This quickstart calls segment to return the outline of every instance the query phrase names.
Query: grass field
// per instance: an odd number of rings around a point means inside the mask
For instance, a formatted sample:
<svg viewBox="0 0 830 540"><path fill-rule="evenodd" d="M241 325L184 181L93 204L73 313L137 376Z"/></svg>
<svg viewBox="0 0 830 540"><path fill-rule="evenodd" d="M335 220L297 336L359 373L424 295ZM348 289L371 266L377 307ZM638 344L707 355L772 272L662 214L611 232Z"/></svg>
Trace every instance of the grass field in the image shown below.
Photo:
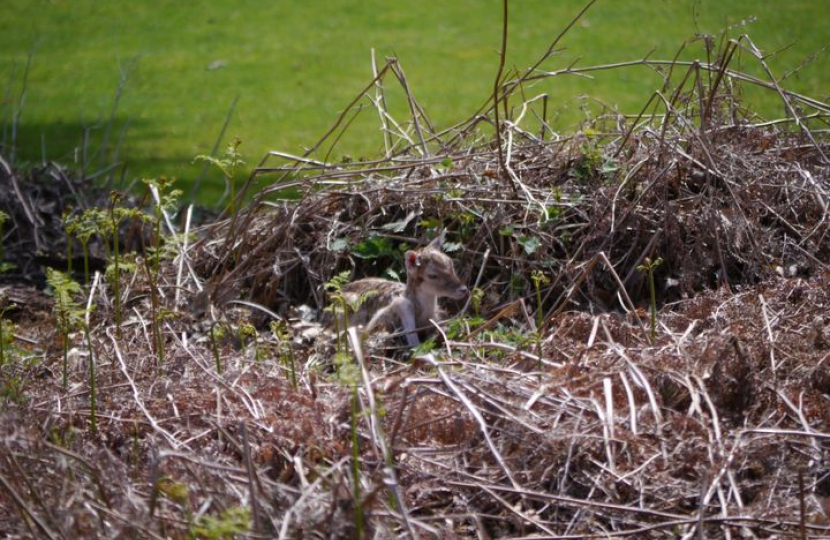
<svg viewBox="0 0 830 540"><path fill-rule="evenodd" d="M98 142L110 128L110 147L123 136L122 155L129 164L125 179L164 174L177 177L186 188L199 175L203 165L192 163L193 156L210 152L234 100L239 97L225 138L242 138L241 151L249 165L258 162L269 149L296 153L315 142L371 77L370 51L374 47L380 60L393 53L400 58L413 92L439 127L464 119L489 95L498 62L501 3L494 0L423 1L403 4L374 0L320 0L296 2L142 0L128 3L87 0L5 0L0 28L0 90L3 101L4 155L10 154L12 117L20 112L17 137L18 159L37 161L43 157L64 162L79 161L85 127ZM754 16L756 22L730 30L732 36L746 32L767 52L789 47L769 60L779 76L830 43L826 23L830 18L829 1L737 0L733 1L643 0L626 2L598 1L564 41L566 49L546 63L545 69L563 68L578 59L581 65L638 59L654 48L653 58L670 58L695 32L716 33L725 27ZM628 111L639 108L661 81L645 67L604 73L595 80L561 78L534 89L551 93L562 130L580 119L580 95L587 94ZM525 68L541 55L552 39L583 6L583 1L520 0L511 3L507 67ZM824 54L786 82L787 87L824 100L830 93L830 55ZM360 156L375 154L382 145L372 111L339 148L340 153ZM204 203L214 200L221 191L219 175L213 175L198 196ZM760 111L773 116L780 107L772 94L761 97ZM122 74L128 76L112 121L108 122ZM24 76L30 52L31 60L23 100Z"/></svg>

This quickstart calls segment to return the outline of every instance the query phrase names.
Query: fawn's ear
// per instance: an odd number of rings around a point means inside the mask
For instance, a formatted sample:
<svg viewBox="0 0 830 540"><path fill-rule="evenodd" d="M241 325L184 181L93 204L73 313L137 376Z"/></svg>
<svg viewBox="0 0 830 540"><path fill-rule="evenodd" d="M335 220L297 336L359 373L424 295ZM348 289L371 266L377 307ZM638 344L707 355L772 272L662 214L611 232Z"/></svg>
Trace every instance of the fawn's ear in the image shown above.
<svg viewBox="0 0 830 540"><path fill-rule="evenodd" d="M415 251L410 250L405 253L405 263L407 271L413 271L421 266L422 262L421 255Z"/></svg>
<svg viewBox="0 0 830 540"><path fill-rule="evenodd" d="M441 251L445 238L445 234L446 230L445 229L428 244L428 247L436 249Z"/></svg>

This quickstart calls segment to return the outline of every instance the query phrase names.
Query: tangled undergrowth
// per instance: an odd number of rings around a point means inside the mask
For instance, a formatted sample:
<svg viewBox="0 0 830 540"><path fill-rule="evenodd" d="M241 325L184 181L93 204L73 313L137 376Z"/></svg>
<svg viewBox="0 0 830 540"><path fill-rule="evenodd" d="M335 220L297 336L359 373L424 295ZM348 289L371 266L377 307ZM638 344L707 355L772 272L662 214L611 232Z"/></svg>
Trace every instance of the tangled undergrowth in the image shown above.
<svg viewBox="0 0 830 540"><path fill-rule="evenodd" d="M15 335L3 350L2 451L0 455L0 528L14 537L271 538L734 538L821 538L830 535L830 285L828 105L732 69L735 54L757 51L745 36L711 52L712 63L642 61L664 70L666 83L639 115L602 114L566 138L550 131L539 99L523 100L526 83L545 74L534 68L501 83L496 100L450 131L436 132L411 94L412 118L396 122L383 107L384 76L407 84L397 63L390 60L361 97L374 103L385 131L386 156L373 162L341 163L273 152L256 172L280 177L230 218L203 227L195 243L158 197L154 224L170 234L118 280L93 279L75 299L79 322L61 335L49 297L24 286L4 288L4 335ZM401 271L402 252L440 230L447 230L446 248L475 295L429 344L414 353L392 347L366 347L353 331L338 352L316 321L326 305L326 284L346 269L355 277ZM789 116L779 121L760 121L741 108L740 87L750 84L779 93ZM5 251L14 252L34 201L21 192L2 203L12 219ZM315 149L346 135L350 108ZM69 383L60 384L64 350ZM120 301L124 321L113 322Z"/></svg>

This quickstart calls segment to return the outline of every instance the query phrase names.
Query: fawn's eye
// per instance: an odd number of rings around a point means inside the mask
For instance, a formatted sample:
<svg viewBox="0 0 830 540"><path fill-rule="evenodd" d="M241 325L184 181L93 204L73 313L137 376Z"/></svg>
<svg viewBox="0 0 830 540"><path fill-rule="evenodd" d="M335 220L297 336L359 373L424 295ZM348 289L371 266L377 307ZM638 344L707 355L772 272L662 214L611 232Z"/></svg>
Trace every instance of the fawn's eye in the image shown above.
<svg viewBox="0 0 830 540"><path fill-rule="evenodd" d="M433 273L427 275L428 278L434 280L438 278L438 275Z"/></svg>

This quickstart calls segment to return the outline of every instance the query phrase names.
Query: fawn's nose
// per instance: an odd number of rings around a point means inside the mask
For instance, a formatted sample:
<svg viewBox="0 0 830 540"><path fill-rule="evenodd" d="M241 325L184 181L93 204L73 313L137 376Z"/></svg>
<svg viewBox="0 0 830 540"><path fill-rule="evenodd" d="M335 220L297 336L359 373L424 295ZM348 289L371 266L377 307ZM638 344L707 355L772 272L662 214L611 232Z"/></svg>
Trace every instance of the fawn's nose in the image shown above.
<svg viewBox="0 0 830 540"><path fill-rule="evenodd" d="M456 294L457 298L462 298L466 297L469 293L469 290L467 286L463 285L462 285L456 290Z"/></svg>

